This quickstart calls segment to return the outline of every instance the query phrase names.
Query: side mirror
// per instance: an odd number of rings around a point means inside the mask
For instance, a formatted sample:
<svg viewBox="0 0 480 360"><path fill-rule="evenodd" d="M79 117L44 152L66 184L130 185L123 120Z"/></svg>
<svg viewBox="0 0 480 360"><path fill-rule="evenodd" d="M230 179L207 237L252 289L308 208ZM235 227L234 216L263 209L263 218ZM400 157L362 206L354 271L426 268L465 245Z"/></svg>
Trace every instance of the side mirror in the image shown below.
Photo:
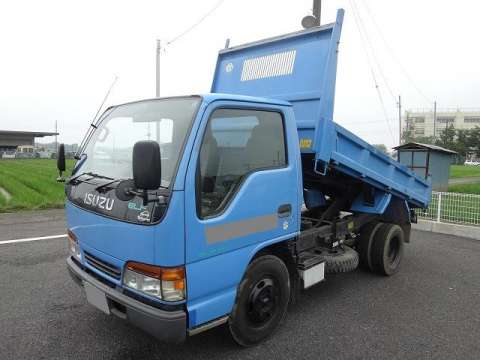
<svg viewBox="0 0 480 360"><path fill-rule="evenodd" d="M133 172L133 178L135 186L138 190L143 190L145 198L146 190L155 190L159 188L161 183L161 157L159 144L155 141L140 141L134 144L132 162Z"/></svg>
<svg viewBox="0 0 480 360"><path fill-rule="evenodd" d="M65 151L64 144L60 144L58 148L57 159L57 168L59 172L59 177L57 178L57 182L65 182L65 178L63 177L63 173L66 169L65 155Z"/></svg>

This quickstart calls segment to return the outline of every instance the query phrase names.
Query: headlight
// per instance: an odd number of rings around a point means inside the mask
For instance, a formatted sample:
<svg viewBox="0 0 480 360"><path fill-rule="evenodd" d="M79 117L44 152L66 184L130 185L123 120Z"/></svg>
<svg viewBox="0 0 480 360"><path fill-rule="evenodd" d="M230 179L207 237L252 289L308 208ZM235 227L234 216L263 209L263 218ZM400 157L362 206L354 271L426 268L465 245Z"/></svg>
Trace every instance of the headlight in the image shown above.
<svg viewBox="0 0 480 360"><path fill-rule="evenodd" d="M78 239L72 231L68 230L67 232L69 247L69 253L79 261L81 261L81 255L80 248L78 243Z"/></svg>
<svg viewBox="0 0 480 360"><path fill-rule="evenodd" d="M133 262L128 262L125 269L123 277L123 284L127 287L157 298L167 301L179 301L185 299L185 271L183 267L173 268L163 268L156 266Z"/></svg>

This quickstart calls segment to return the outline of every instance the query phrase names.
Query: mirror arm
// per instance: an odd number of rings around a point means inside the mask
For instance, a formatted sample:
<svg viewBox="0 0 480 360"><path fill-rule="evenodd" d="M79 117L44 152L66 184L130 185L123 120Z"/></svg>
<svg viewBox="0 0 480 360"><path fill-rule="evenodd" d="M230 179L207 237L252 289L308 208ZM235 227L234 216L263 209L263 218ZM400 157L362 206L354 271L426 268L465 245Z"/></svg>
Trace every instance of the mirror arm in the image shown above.
<svg viewBox="0 0 480 360"><path fill-rule="evenodd" d="M143 202L143 206L147 206L149 202L148 194L147 190L143 190L142 194Z"/></svg>
<svg viewBox="0 0 480 360"><path fill-rule="evenodd" d="M65 182L65 178L63 176L63 171L61 170L59 170L59 175L56 180L56 181L61 183Z"/></svg>

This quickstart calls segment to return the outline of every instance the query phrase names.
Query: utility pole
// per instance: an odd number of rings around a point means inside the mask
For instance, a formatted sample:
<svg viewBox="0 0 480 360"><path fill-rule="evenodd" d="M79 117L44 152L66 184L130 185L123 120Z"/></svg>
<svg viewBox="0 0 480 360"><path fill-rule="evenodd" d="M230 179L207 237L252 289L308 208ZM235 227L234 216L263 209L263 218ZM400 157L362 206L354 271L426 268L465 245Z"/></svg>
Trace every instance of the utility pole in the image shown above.
<svg viewBox="0 0 480 360"><path fill-rule="evenodd" d="M156 97L160 97L160 60L161 46L161 42L158 38L157 40L156 45Z"/></svg>
<svg viewBox="0 0 480 360"><path fill-rule="evenodd" d="M401 101L401 97L399 94L398 101L398 111L399 129L399 145L401 145L402 127L401 116L402 108Z"/></svg>
<svg viewBox="0 0 480 360"><path fill-rule="evenodd" d="M56 130L58 130L57 125L57 120L55 120L55 152L57 155L58 157L58 148L57 135L58 131Z"/></svg>
<svg viewBox="0 0 480 360"><path fill-rule="evenodd" d="M322 0L313 0L313 16L315 17L316 21L316 26L320 26L321 22L321 4Z"/></svg>
<svg viewBox="0 0 480 360"><path fill-rule="evenodd" d="M433 122L433 134L435 140L436 138L436 128L437 112L437 103L438 102L434 101L434 105Z"/></svg>
<svg viewBox="0 0 480 360"><path fill-rule="evenodd" d="M160 62L161 46L161 42L158 38L157 40L156 47L156 97L159 98L160 96ZM156 133L156 141L160 143L160 122L156 121L155 125ZM150 140L150 123L148 123L149 125L148 137Z"/></svg>

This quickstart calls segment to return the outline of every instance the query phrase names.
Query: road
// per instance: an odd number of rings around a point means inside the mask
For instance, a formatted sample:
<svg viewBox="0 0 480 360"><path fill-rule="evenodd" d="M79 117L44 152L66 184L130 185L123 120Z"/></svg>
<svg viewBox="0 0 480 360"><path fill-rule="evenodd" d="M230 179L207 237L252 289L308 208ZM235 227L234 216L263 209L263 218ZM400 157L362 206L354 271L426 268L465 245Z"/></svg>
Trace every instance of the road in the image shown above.
<svg viewBox="0 0 480 360"><path fill-rule="evenodd" d="M287 318L280 330L268 341L254 348L241 349L232 342L223 327L197 335L181 345L162 344L119 319L105 315L87 304L80 288L71 281L65 268L66 246L64 239L57 239L0 245L0 359L193 359L468 359L478 359L480 346L480 241L416 231L407 247L401 271L390 279L359 270L351 273L327 277L326 281L303 293L298 302L290 310ZM10 224L4 215L0 216L0 240L38 235L56 235L64 232L61 211L52 211L34 215L24 214L9 216L16 224Z"/></svg>
<svg viewBox="0 0 480 360"><path fill-rule="evenodd" d="M41 237L51 235L63 234L66 232L65 227L64 209L53 209L53 210L31 211L12 213L0 214L0 241L14 239L22 238Z"/></svg>

